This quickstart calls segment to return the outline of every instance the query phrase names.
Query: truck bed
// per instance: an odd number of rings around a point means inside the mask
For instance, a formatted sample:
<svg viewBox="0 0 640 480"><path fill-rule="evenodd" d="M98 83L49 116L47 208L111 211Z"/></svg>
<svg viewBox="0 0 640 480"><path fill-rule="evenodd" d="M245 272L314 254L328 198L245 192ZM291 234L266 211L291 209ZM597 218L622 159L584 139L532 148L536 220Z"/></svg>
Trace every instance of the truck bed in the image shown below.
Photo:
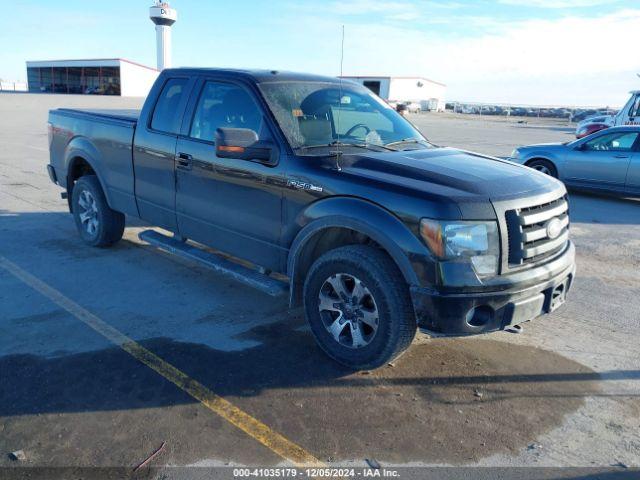
<svg viewBox="0 0 640 480"><path fill-rule="evenodd" d="M66 188L66 180L74 168L77 157L81 157L97 175L101 182L105 196L112 207L118 211L134 215L138 214L134 191L133 142L140 110L128 110L72 109L62 108L49 111L49 122L51 126L50 163L59 184Z"/></svg>
<svg viewBox="0 0 640 480"><path fill-rule="evenodd" d="M140 116L140 109L75 109L62 108L55 110L56 113L64 115L73 116L100 118L107 120L115 120L129 122L135 124Z"/></svg>

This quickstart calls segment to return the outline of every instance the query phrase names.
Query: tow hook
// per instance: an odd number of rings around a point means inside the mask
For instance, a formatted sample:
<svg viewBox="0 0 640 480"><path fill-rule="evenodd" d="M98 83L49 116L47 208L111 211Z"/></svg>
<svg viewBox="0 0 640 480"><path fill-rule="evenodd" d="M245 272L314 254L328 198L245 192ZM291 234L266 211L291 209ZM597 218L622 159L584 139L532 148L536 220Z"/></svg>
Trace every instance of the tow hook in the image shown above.
<svg viewBox="0 0 640 480"><path fill-rule="evenodd" d="M523 333L524 329L524 327L520 324L516 324L518 325L510 325L504 329L507 330L505 331L512 333L519 334Z"/></svg>

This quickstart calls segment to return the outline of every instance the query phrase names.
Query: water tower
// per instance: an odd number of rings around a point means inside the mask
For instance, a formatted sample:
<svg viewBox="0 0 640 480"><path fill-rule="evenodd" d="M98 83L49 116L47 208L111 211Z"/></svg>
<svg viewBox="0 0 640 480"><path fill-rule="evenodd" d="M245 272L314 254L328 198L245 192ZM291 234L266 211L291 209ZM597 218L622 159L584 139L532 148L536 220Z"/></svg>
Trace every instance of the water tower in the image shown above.
<svg viewBox="0 0 640 480"><path fill-rule="evenodd" d="M177 11L169 6L169 2L156 1L154 6L150 7L150 18L156 26L157 54L157 69L160 70L171 67L171 26L177 21Z"/></svg>

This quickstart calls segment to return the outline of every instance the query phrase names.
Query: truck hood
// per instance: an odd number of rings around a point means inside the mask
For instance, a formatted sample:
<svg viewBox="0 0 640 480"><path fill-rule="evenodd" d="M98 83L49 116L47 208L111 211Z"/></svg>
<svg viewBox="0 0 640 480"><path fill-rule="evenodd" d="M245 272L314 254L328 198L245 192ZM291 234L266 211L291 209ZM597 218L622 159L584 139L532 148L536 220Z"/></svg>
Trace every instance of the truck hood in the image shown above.
<svg viewBox="0 0 640 480"><path fill-rule="evenodd" d="M436 148L427 150L402 151L397 153L375 152L359 155L344 155L340 161L343 173L412 190L418 194L426 194L430 197L437 196L460 202L477 202L483 198L496 201L557 189L560 182L529 168L496 158L450 148Z"/></svg>

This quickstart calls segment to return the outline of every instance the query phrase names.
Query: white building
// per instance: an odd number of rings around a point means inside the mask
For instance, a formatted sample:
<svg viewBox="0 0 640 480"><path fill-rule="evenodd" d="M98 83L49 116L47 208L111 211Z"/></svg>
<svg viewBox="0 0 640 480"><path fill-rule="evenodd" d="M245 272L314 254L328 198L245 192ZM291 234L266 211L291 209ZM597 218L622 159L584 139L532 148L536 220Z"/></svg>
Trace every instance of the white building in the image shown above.
<svg viewBox="0 0 640 480"><path fill-rule="evenodd" d="M53 61L27 61L28 91L34 93L92 94L117 95L131 97L143 97L147 95L159 73L157 69L149 67L124 59L57 60Z"/></svg>
<svg viewBox="0 0 640 480"><path fill-rule="evenodd" d="M391 102L416 102L421 103L423 110L429 110L444 111L445 107L445 101L446 85L423 77L356 76L344 76L343 78L361 83L382 98Z"/></svg>

